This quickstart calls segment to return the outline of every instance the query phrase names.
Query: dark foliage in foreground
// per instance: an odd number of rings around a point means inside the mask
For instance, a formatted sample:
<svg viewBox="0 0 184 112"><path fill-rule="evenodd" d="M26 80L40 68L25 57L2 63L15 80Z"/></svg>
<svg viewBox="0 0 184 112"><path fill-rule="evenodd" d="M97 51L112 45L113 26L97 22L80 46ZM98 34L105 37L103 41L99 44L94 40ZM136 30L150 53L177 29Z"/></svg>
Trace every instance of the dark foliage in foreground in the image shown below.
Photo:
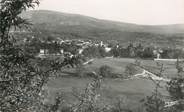
<svg viewBox="0 0 184 112"><path fill-rule="evenodd" d="M0 3L1 7L0 12L0 111L5 112L16 112L16 111L20 112L45 111L44 96L44 87L47 82L52 74L56 71L69 64L72 65L76 63L67 58L63 61L53 60L48 60L36 58L34 55L25 51L24 47L18 45L14 36L10 34L10 30L14 30L24 28L28 28L30 24L27 20L21 18L19 15L23 11L24 11L28 8L33 8L40 3L38 0L2 0Z"/></svg>

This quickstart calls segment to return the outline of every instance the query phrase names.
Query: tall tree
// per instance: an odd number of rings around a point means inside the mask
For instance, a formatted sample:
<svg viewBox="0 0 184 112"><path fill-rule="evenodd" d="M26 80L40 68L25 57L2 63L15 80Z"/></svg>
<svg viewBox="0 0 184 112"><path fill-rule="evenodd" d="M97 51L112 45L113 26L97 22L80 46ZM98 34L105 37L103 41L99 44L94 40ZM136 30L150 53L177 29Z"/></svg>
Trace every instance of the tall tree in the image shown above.
<svg viewBox="0 0 184 112"><path fill-rule="evenodd" d="M37 111L42 112L40 111L46 112L50 110L45 110L43 99L43 88L49 79L49 76L55 71L68 64L66 61L63 62L59 60L44 60L38 59L33 55L25 52L24 48L16 43L16 39L14 37L10 32L10 30L14 30L26 27L26 28L31 24L25 19L21 18L20 14L30 8L33 8L39 4L39 0L1 0L0 5L0 112L28 112Z"/></svg>

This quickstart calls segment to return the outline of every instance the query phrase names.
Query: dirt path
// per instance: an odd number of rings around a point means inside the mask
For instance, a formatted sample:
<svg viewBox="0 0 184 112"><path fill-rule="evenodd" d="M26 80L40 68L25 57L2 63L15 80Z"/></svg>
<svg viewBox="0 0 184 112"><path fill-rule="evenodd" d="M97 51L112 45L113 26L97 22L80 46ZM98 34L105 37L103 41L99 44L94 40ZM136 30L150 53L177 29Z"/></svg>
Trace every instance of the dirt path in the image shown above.
<svg viewBox="0 0 184 112"><path fill-rule="evenodd" d="M166 78L160 77L146 70L143 70L143 72L139 74L134 75L133 77L137 77L150 78L155 81L161 81L168 82L171 80Z"/></svg>

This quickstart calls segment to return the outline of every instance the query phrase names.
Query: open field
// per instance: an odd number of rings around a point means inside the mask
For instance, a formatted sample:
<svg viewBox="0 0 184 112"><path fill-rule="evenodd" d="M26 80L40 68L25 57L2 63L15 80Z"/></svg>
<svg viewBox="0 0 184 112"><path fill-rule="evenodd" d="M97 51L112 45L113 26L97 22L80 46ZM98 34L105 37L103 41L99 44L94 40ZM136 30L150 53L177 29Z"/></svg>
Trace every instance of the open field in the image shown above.
<svg viewBox="0 0 184 112"><path fill-rule="evenodd" d="M92 64L86 66L87 69L90 70L96 70L102 66L105 65L107 65L111 67L114 73L123 74L124 74L125 69L128 64L136 62L135 61L134 59L122 58L103 58L101 59L95 59Z"/></svg>
<svg viewBox="0 0 184 112"><path fill-rule="evenodd" d="M102 95L101 102L104 103L108 103L106 104L113 103L118 98L125 98L128 103L129 106L133 108L133 107L137 107L140 103L140 99L141 100L147 96L152 94L153 90L154 92L155 85L152 81L145 79L136 79L130 80L112 79L104 79L102 82L101 97ZM51 93L50 100L51 101L53 102L55 94L58 92L60 92L64 93L65 99L67 101L71 103L74 101L75 101L75 99L72 95L72 89L75 88L81 90L83 90L86 86L91 80L92 79L86 78L58 78L49 82L48 87ZM168 94L164 88L161 88L160 91L163 95L164 96L168 96ZM165 85L164 83L160 84L164 87Z"/></svg>
<svg viewBox="0 0 184 112"><path fill-rule="evenodd" d="M132 63L135 63L136 59L124 58L105 58L101 59L95 59L92 64L86 66L87 70L92 71L94 71L101 67L101 66L106 65L111 66L109 67L113 68L113 73L124 74L126 66ZM170 61L162 61L146 60L139 60L142 66L143 66L149 70L154 73L159 73L160 71L161 66L158 65L158 63L161 64L163 64L164 71L163 72L163 76L165 77L172 78L170 77L175 77L176 73L177 73L176 66L176 62ZM143 71L138 71L138 73L139 73Z"/></svg>
<svg viewBox="0 0 184 112"><path fill-rule="evenodd" d="M155 83L148 79L129 79L131 80L115 79L105 78L102 83L102 88L101 93L103 97L101 100L104 104L104 102L113 103L113 101L117 98L121 97L126 99L128 103L131 107L135 107L139 105L140 104L140 100L144 98L149 95L151 95L155 88ZM86 86L91 80L90 78L86 78L68 77L59 77L59 78L52 80L48 83L48 87L51 93L50 101L53 101L54 96L57 92L61 92L65 93L65 96L68 101L68 102L72 102L76 99L72 96L72 89L75 88L80 89L78 90L83 90ZM124 74L125 68L128 64L136 62L135 61L135 59L115 58L105 58L101 59L95 59L92 64L86 65L85 67L87 71L94 71L98 69L100 67L104 65L107 65L113 68L113 72L116 73L120 74ZM175 66L175 62L164 62L166 61L160 63L163 63L166 70L164 72L164 76L167 77L173 77L176 72ZM140 60L141 64L147 68L151 68L154 72L159 72L158 68L159 68L155 61L151 60ZM164 81L161 85L164 87L160 89L160 91L164 97L169 95L165 89L165 85ZM67 72L74 75L75 74L75 70L73 69L70 69L71 71L64 72L66 76Z"/></svg>
<svg viewBox="0 0 184 112"><path fill-rule="evenodd" d="M135 64L136 60L137 59L127 58L102 58L98 59L94 59L91 63L84 66L85 69L83 71L87 73L93 72L93 71L97 72L101 66L107 65L108 66L112 68L112 72L113 74L128 75L125 72L126 67L131 64ZM144 67L147 70L154 73L155 74L160 74L161 64L163 64L163 71L162 73L163 77L171 78L176 76L177 72L176 66L176 62L174 61L163 61L145 60L139 59L140 65ZM69 75L76 76L76 69L74 68L64 68L61 73L58 74L62 75ZM140 69L135 73L142 73L142 70Z"/></svg>

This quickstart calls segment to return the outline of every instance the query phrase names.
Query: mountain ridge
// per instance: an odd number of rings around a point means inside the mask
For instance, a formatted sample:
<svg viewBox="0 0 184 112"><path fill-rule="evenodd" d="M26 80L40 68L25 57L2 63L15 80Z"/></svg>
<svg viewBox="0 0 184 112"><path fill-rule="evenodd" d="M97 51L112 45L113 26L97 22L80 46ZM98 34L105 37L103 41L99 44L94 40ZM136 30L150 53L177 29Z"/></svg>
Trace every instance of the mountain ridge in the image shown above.
<svg viewBox="0 0 184 112"><path fill-rule="evenodd" d="M29 20L33 23L33 28L35 32L35 33L42 32L42 37L47 36L54 36L62 38L80 38L84 39L107 40L114 40L125 43L130 42L138 42L150 44L150 43L163 44L163 42L166 46L172 43L172 42L176 42L177 45L178 43L179 39L183 41L184 37L184 24L161 25L140 25L120 22L105 20L95 18L81 15L77 14L71 14L54 11L42 10L36 10L32 11L24 12L21 16L28 19Z"/></svg>
<svg viewBox="0 0 184 112"><path fill-rule="evenodd" d="M38 23L48 22L52 21L57 18L69 18L67 19L75 18L71 20L73 21L78 21L79 21L78 24L77 22L76 23L77 26L80 23L80 24L84 21L80 21L78 19L85 20L89 20L85 22L96 22L95 26L97 24L107 27L113 28L115 27L120 29L118 30L123 30L123 32L126 28L129 31L134 30L132 31L144 32L159 33L163 34L161 33L183 33L184 31L184 24L178 24L160 25L142 25L130 23L121 22L109 20L99 19L92 17L82 15L78 14L74 14L59 12L55 11L43 10L35 10L33 11L29 11L25 13L27 14L31 14L31 16L35 16L42 15L42 18L44 18L43 16L49 15L54 16L56 16L57 17L50 20L46 19L45 18L45 22L44 19L41 19L39 22L34 22L39 20L33 20L33 22ZM103 25L105 24L110 24L109 26ZM61 21L65 21L67 20L61 19ZM30 16L28 19L32 19ZM76 19L78 20L73 20ZM73 24L75 24L74 22ZM110 26L111 24L111 27Z"/></svg>

